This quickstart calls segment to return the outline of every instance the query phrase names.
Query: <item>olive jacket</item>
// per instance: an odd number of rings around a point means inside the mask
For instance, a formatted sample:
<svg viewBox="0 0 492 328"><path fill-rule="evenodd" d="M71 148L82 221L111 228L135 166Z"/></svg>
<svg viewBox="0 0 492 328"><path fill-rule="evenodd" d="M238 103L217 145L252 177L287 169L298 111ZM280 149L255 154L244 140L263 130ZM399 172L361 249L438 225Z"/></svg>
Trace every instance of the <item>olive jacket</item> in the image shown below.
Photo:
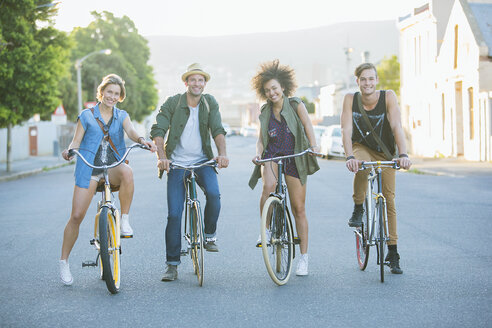
<svg viewBox="0 0 492 328"><path fill-rule="evenodd" d="M304 127L297 113L297 106L302 101L300 98L294 97L290 98L284 97L284 101L282 109L280 113L285 120L289 129L294 136L295 140L294 153L299 153L310 147L310 144L305 132ZM319 168L316 157L308 155L297 157L296 156L295 161L301 183L304 185L307 180L307 176L315 173ZM267 102L261 109L261 113L259 117L260 125L260 131L264 150L262 156L263 157L268 145L268 124L271 116L272 106L270 102ZM249 181L249 185L251 189L254 189L258 181L261 177L261 165L256 165Z"/></svg>

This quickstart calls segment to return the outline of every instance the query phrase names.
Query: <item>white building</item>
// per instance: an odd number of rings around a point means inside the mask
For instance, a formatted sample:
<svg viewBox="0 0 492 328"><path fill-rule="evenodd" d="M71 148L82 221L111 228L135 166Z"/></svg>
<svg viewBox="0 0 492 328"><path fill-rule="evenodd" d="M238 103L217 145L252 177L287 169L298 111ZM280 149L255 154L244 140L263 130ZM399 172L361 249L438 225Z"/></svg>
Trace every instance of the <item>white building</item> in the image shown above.
<svg viewBox="0 0 492 328"><path fill-rule="evenodd" d="M424 4L405 17L400 18L398 25L400 30L401 97L402 119L409 141L409 148L413 154L425 156L461 156L469 160L492 161L491 135L492 59L492 1L468 2L464 0L435 0Z"/></svg>

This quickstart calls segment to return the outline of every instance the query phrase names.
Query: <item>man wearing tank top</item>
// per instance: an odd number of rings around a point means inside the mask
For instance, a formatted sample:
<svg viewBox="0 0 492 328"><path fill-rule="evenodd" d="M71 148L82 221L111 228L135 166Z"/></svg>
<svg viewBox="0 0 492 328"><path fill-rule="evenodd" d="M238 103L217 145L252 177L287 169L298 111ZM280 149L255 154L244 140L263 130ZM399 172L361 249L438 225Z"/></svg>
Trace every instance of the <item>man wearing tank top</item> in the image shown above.
<svg viewBox="0 0 492 328"><path fill-rule="evenodd" d="M407 154L405 138L401 123L401 115L396 95L393 90L377 90L378 77L375 66L370 63L364 63L356 68L355 74L361 97L356 96L359 92L345 94L341 119L342 137L346 158L346 166L350 172L355 173L353 185L354 189L353 193L354 209L348 224L351 227L358 227L362 225L362 217L364 212L363 205L367 183L367 170L359 171L360 161L367 161L388 160L373 134L377 134L391 155L399 164L402 169L410 169L411 162ZM383 193L386 199L389 235L388 248L388 254L385 260L390 262L391 272L397 274L403 273L399 264L400 257L397 250L397 224L395 204L395 170L389 168L383 169L382 176ZM373 128L372 130L366 123L359 109L358 98L362 103L362 108L366 113ZM395 156L395 142L397 147L399 156Z"/></svg>

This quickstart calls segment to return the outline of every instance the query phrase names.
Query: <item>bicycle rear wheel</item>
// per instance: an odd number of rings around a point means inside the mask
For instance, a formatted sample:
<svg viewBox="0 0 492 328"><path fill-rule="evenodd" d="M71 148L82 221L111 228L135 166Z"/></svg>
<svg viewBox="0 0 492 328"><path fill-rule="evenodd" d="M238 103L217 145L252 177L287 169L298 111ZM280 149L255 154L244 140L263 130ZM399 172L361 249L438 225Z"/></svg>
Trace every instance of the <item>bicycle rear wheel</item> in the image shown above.
<svg viewBox="0 0 492 328"><path fill-rule="evenodd" d="M385 245L384 224L384 220L383 203L382 199L378 199L375 209L378 221L377 241L378 255L378 262L380 269L380 278L381 282L384 282L384 255L385 251L384 249Z"/></svg>
<svg viewBox="0 0 492 328"><path fill-rule="evenodd" d="M288 224L282 204L279 198L271 196L266 201L263 209L260 229L261 233L262 251L264 260L268 273L273 281L278 285L284 285L288 280L291 273L293 257L293 247L294 247L292 227ZM270 236L266 235L265 226L270 232Z"/></svg>
<svg viewBox="0 0 492 328"><path fill-rule="evenodd" d="M99 216L99 234L100 254L103 276L103 278L109 291L113 294L118 293L120 286L120 256L119 249L116 244L116 238L117 234L115 220L111 211L106 207L102 207Z"/></svg>
<svg viewBox="0 0 492 328"><path fill-rule="evenodd" d="M190 210L191 244L191 254L194 270L194 272L197 276L198 282L201 287L203 285L204 271L204 240L203 221L200 208L198 203L194 203Z"/></svg>
<svg viewBox="0 0 492 328"><path fill-rule="evenodd" d="M364 218L362 224L362 226L355 231L356 247L356 252L359 266L360 270L364 270L367 266L369 255L369 251L370 247L368 241L370 225L370 216L368 203L366 198L364 205Z"/></svg>

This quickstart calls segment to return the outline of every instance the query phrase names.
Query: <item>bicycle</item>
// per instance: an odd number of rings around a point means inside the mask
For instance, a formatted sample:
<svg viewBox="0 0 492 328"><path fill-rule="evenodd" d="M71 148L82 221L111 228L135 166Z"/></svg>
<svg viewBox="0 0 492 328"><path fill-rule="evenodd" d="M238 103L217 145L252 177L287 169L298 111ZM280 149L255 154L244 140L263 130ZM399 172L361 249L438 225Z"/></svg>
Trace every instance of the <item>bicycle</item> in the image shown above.
<svg viewBox="0 0 492 328"><path fill-rule="evenodd" d="M280 156L267 159L255 160L259 164L271 161L277 161L277 182L275 192L271 193L264 205L261 216L261 224L260 228L261 234L261 244L257 246L262 247L262 252L264 260L268 273L273 281L278 285L284 285L289 279L292 268L292 262L295 257L295 249L294 245L300 243L300 239L293 234L293 227L289 208L287 204L287 187L282 177L284 160L287 159L302 156L308 153L321 157L325 155L314 152L309 148L299 153L291 155Z"/></svg>
<svg viewBox="0 0 492 328"><path fill-rule="evenodd" d="M197 197L196 178L195 169L205 166L209 166L216 167L216 161L212 159L203 163L187 165L182 165L177 163L171 162L170 169L182 169L190 173L184 180L185 188L185 223L183 236L187 244L186 249L181 251L181 256L191 255L194 271L197 276L199 286L203 286L204 272L204 242L205 238L204 231L204 223L200 203ZM159 178L162 177L163 171L159 171Z"/></svg>
<svg viewBox="0 0 492 328"><path fill-rule="evenodd" d="M364 217L361 227L357 227L354 231L356 239L356 250L358 262L360 270L365 270L368 264L369 250L370 246L376 246L377 254L377 263L380 269L380 280L384 283L384 265L390 265L386 262L384 257L387 252L388 231L387 220L386 200L382 192L382 168L400 169L396 161L378 161L366 162L362 161L359 170L370 169L365 199L363 204L364 212Z"/></svg>
<svg viewBox="0 0 492 328"><path fill-rule="evenodd" d="M86 165L94 169L103 169L103 178L99 182L96 192L101 192L102 198L97 205L97 213L95 217L94 232L94 238L90 240L90 244L94 246L98 252L95 262L89 261L82 262L82 267L90 266L94 267L98 265L100 258L100 278L104 280L108 289L112 294L116 294L120 290L121 276L120 263L121 247L120 238L125 237L120 235L120 214L113 200L112 193L119 190L119 186L110 185L108 174L108 169L115 167L123 163L132 149L137 147L148 150L150 149L146 146L141 144L132 144L126 151L119 161L109 165L95 166L88 162L78 150L74 149L69 150L68 156L78 155Z"/></svg>

